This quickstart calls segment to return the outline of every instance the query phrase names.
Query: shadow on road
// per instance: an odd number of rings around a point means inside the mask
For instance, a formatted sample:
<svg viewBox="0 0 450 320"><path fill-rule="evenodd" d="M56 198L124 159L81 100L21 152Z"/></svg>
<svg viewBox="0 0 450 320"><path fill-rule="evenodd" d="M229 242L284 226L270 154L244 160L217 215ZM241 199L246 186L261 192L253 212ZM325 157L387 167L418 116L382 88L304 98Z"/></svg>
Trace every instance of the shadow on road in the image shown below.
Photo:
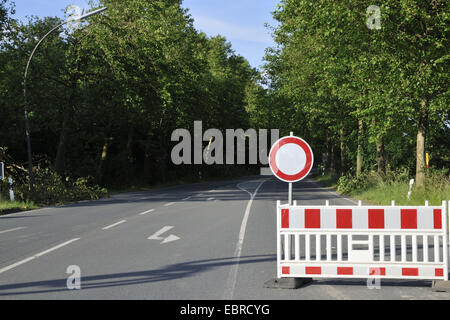
<svg viewBox="0 0 450 320"><path fill-rule="evenodd" d="M317 286L315 285L322 286L324 285L329 286L355 286L366 287L368 283L366 279L329 279L325 280L321 279L317 279L317 280L310 283L304 286L312 286L310 285ZM401 280L381 279L380 283L379 283L381 287L426 287L431 288L432 280ZM369 280L369 284L375 286L375 282L373 280Z"/></svg>
<svg viewBox="0 0 450 320"><path fill-rule="evenodd" d="M240 259L233 257L194 261L187 262L170 265L159 269L153 270L131 272L81 277L81 289L86 290L98 288L103 288L134 285L172 280L189 277L202 272L208 271L215 268L240 264L247 264L276 261L276 255L257 255L241 257ZM68 278L59 279L0 285L0 296L5 296L48 293L69 291L66 284Z"/></svg>
<svg viewBox="0 0 450 320"><path fill-rule="evenodd" d="M0 215L0 219L7 219L30 218L40 217L45 216L49 216L46 214L34 214L30 213L29 215L17 216L11 216L6 214L4 215Z"/></svg>

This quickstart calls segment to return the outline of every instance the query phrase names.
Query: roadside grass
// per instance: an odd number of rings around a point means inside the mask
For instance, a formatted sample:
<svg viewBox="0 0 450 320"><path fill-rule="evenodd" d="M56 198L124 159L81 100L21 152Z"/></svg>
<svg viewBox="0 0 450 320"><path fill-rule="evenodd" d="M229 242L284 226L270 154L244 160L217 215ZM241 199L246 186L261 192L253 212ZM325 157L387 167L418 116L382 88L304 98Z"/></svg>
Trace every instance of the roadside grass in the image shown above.
<svg viewBox="0 0 450 320"><path fill-rule="evenodd" d="M413 185L412 192L409 200L407 196L409 189L409 175L407 171L403 170L396 172L389 172L387 176L382 177L375 172L367 172L357 176L348 175L339 177L328 172L324 175L317 175L313 177L321 186L335 188L339 194L344 194L363 201L376 205L390 205L393 199L397 205L424 205L427 200L431 206L441 206L443 201L450 200L450 177L447 170L433 170L427 175L425 187L419 188Z"/></svg>
<svg viewBox="0 0 450 320"><path fill-rule="evenodd" d="M424 188L413 188L410 199L408 200L407 196L409 189L409 185L406 183L401 183L397 182L392 184L378 185L365 191L356 191L350 192L350 196L371 203L379 205L390 205L393 199L397 205L424 205L426 200L429 200L429 205L440 206L444 200L450 200L450 185L448 185L444 188L438 188L432 185L428 185Z"/></svg>
<svg viewBox="0 0 450 320"><path fill-rule="evenodd" d="M24 202L16 201L12 202L8 201L4 201L0 202L0 215L2 215L15 212L25 211L34 209L38 209L39 207L32 202Z"/></svg>

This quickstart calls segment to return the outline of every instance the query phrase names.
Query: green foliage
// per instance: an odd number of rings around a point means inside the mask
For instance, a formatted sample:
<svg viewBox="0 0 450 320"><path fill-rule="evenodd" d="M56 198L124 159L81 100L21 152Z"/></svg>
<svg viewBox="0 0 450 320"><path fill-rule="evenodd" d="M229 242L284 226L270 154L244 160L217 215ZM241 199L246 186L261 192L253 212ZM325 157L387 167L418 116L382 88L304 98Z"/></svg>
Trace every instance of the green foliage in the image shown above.
<svg viewBox="0 0 450 320"><path fill-rule="evenodd" d="M345 175L340 177L337 183L337 190L341 193L348 194L352 192L356 192L366 190L377 185L378 181L378 176L374 173L363 173L357 176L351 175Z"/></svg>
<svg viewBox="0 0 450 320"><path fill-rule="evenodd" d="M63 29L50 35L37 50L30 67L27 92L30 103L31 137L35 166L40 159L51 159L52 168L62 177L93 177L95 184L117 188L125 188L131 185L154 185L177 179L189 180L238 173L235 168L221 168L206 166L176 166L171 163L170 154L172 146L171 133L178 128L192 129L195 120L202 120L205 128L249 128L249 116L246 110L246 90L257 74L246 59L236 54L227 40L222 36L208 37L194 29L192 18L179 0L134 0L130 1L107 0L93 2L93 8L107 6L108 10L83 22L83 29L72 32ZM7 41L0 45L0 144L8 147L11 155L20 162L26 162L25 132L23 114L23 71L30 53L40 38L61 21L56 18L47 17L42 19L32 18L26 23L12 21Z"/></svg>
<svg viewBox="0 0 450 320"><path fill-rule="evenodd" d="M403 169L395 171L388 170L385 175L381 175L376 172L372 171L363 172L362 174L358 175L353 175L349 174L340 177L337 183L337 188L338 192L347 194L351 194L356 192L360 192L368 190L372 188L379 187L381 188L396 184L408 184L410 180L410 172L406 169Z"/></svg>
<svg viewBox="0 0 450 320"><path fill-rule="evenodd" d="M443 66L448 59L450 6L449 1L401 0L384 1L381 5L381 30L370 30L366 25L366 8L370 5L365 1L330 1L282 0L273 16L280 23L274 30L274 38L278 47L267 50L267 71L271 86L278 96L284 97L287 111L280 109L276 111L295 133L309 140L317 155L327 154L328 158L326 165L331 171L339 167L342 174L355 173L357 155L362 158L363 170L369 171L376 169L384 171L383 163L397 168L406 167L412 172L416 165L416 137L419 130L427 136L426 151L434 154L434 161L441 166L448 167L449 148L441 143L450 139L448 116L448 70ZM417 158L424 157L418 153Z"/></svg>
<svg viewBox="0 0 450 320"><path fill-rule="evenodd" d="M450 199L450 175L448 169L436 169L430 168L427 174L428 184L424 187L417 187L413 185L412 191L409 201L407 197L409 189L409 183L412 176L407 169L395 171L388 171L385 176L381 176L375 172L367 172L357 176L350 176L352 175L343 176L338 180L337 187L338 192L350 195L357 198L377 204L388 205L394 199L397 204L408 205L423 205L427 200L432 205L441 205L442 201Z"/></svg>
<svg viewBox="0 0 450 320"><path fill-rule="evenodd" d="M47 205L77 201L82 200L95 200L107 196L109 192L104 188L102 188L97 185L92 177L81 177L77 178L63 177L54 171L50 162L43 160L33 169L35 193L31 196L29 190L29 186L28 171L20 165L16 163L12 157L7 154L7 148L0 147L0 161L5 163L5 171L6 179L2 182L2 200L9 200L9 187L8 178L12 178L15 197L19 202L21 201L25 204ZM22 206L24 208L29 208L29 206ZM13 209L9 205L7 209ZM33 202L28 200L33 198Z"/></svg>
<svg viewBox="0 0 450 320"><path fill-rule="evenodd" d="M35 191L33 195L33 201L40 205L46 205L85 200L95 200L107 196L107 190L92 183L93 178L82 178L72 179L68 177L64 179L49 167L48 163L37 166L34 170ZM16 197L20 199L26 199L29 197L28 184L19 184L14 185Z"/></svg>
<svg viewBox="0 0 450 320"><path fill-rule="evenodd" d="M428 184L424 187L413 186L412 193L409 200L407 196L409 189L409 177L398 178L392 181L385 183L381 183L372 188L362 191L351 192L351 195L360 199L368 201L375 204L384 205L389 205L393 199L398 205L424 205L425 201L429 201L429 205L442 205L442 201L447 201L450 197L450 176L448 170L431 170L427 176Z"/></svg>

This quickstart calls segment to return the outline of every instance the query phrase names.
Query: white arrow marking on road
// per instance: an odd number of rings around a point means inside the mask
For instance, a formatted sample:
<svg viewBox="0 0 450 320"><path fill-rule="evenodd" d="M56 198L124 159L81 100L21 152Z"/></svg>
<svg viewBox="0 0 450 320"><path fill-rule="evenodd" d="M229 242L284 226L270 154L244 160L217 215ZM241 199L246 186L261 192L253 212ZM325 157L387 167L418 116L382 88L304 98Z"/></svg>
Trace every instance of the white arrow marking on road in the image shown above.
<svg viewBox="0 0 450 320"><path fill-rule="evenodd" d="M171 226L165 226L154 234L151 236L147 238L150 240L164 240L160 243L162 244L174 241L181 239L180 238L172 234L165 238L159 236L175 227Z"/></svg>
<svg viewBox="0 0 450 320"><path fill-rule="evenodd" d="M172 234L170 235L165 239L160 243L162 244L178 240L180 239L179 237Z"/></svg>
<svg viewBox="0 0 450 320"><path fill-rule="evenodd" d="M153 240L162 240L165 238L158 237L162 234L175 227L171 226L165 226L154 234L152 236L148 237L148 239Z"/></svg>

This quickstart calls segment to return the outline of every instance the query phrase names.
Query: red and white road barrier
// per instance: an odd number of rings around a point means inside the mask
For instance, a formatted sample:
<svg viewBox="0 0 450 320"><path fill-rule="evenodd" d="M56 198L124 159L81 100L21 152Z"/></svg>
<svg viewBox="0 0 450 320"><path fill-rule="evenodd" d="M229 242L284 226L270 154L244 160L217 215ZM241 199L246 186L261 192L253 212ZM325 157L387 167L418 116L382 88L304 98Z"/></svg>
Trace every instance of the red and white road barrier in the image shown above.
<svg viewBox="0 0 450 320"><path fill-rule="evenodd" d="M289 277L299 278L303 277L326 278L371 278L448 280L448 217L447 204L444 200L441 206L328 206L312 206L282 205L278 200L277 205L277 270L278 278Z"/></svg>

